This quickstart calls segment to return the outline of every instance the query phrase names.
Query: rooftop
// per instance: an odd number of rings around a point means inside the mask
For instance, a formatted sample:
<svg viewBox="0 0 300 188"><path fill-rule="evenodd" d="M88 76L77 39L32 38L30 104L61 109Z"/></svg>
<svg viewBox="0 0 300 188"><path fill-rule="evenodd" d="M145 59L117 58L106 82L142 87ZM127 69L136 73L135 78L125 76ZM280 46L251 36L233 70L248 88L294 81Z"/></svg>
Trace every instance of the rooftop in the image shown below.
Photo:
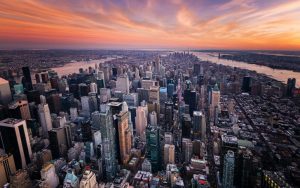
<svg viewBox="0 0 300 188"><path fill-rule="evenodd" d="M8 83L8 81L0 77L0 85Z"/></svg>
<svg viewBox="0 0 300 188"><path fill-rule="evenodd" d="M13 126L19 124L24 121L25 124L25 120L10 118L6 118L8 119L5 119L1 121L0 120L0 125L8 127L15 127Z"/></svg>

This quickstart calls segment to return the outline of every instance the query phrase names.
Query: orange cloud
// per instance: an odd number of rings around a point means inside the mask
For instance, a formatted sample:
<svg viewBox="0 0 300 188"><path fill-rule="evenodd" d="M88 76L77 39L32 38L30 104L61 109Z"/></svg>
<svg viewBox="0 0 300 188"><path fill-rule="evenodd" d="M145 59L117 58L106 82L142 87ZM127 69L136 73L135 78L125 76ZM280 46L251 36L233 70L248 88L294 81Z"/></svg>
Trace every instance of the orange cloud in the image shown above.
<svg viewBox="0 0 300 188"><path fill-rule="evenodd" d="M189 3L185 1L175 0L168 2L152 0L145 2L124 1L123 4L115 4L111 1L78 1L79 5L73 5L72 2L64 1L51 4L34 0L28 0L22 2L11 0L0 3L0 48L26 46L30 48L33 44L42 48L63 48L67 47L78 48L114 47L119 48L130 46L145 48L149 47L182 48L207 48L262 49L287 49L300 50L300 19L300 1L285 1L260 8L260 4L252 0L234 0L224 4L212 4L208 1Z"/></svg>

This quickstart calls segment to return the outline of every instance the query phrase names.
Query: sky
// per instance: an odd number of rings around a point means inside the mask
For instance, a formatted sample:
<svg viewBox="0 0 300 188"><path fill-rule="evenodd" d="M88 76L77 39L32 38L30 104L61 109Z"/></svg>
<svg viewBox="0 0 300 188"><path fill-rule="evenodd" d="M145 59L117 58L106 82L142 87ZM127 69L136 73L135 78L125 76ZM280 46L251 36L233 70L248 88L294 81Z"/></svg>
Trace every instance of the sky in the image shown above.
<svg viewBox="0 0 300 188"><path fill-rule="evenodd" d="M121 49L128 48L147 49L160 48L165 49L169 48L182 49L239 49L243 50L250 49L275 50L300 50L300 0L135 0L46 0L42 1L32 0L0 0L0 49L47 49L51 48L66 49L93 49L108 48Z"/></svg>

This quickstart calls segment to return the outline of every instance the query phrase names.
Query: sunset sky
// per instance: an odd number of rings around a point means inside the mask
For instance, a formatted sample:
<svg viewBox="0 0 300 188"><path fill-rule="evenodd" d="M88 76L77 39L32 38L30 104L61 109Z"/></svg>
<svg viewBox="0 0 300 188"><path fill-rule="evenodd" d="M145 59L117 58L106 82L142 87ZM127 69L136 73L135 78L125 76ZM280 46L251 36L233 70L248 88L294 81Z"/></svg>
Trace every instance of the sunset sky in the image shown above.
<svg viewBox="0 0 300 188"><path fill-rule="evenodd" d="M220 49L269 49L300 50L300 0L144 0L95 0L91 1L79 0L66 1L62 0L28 1L0 0L0 49L14 49L18 48L33 49L62 48L83 49L106 48L177 48Z"/></svg>

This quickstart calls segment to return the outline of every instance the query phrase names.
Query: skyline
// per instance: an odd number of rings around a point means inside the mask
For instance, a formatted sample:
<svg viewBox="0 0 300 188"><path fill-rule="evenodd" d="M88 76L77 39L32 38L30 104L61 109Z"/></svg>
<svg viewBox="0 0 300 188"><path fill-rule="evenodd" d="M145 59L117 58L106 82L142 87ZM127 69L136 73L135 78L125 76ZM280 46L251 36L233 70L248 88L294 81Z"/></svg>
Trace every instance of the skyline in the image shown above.
<svg viewBox="0 0 300 188"><path fill-rule="evenodd" d="M17 1L5 1L0 4L0 49L47 49L51 48L72 49L90 49L111 48L115 49L126 48L142 48L146 49L157 48L166 49L171 48L180 49L184 48L199 49L206 49L279 50L300 50L300 19L300 0L293 1L275 0L268 2L249 0L183 1L179 0L165 1L150 0L146 1L87 1L40 1L28 0L21 3Z"/></svg>

